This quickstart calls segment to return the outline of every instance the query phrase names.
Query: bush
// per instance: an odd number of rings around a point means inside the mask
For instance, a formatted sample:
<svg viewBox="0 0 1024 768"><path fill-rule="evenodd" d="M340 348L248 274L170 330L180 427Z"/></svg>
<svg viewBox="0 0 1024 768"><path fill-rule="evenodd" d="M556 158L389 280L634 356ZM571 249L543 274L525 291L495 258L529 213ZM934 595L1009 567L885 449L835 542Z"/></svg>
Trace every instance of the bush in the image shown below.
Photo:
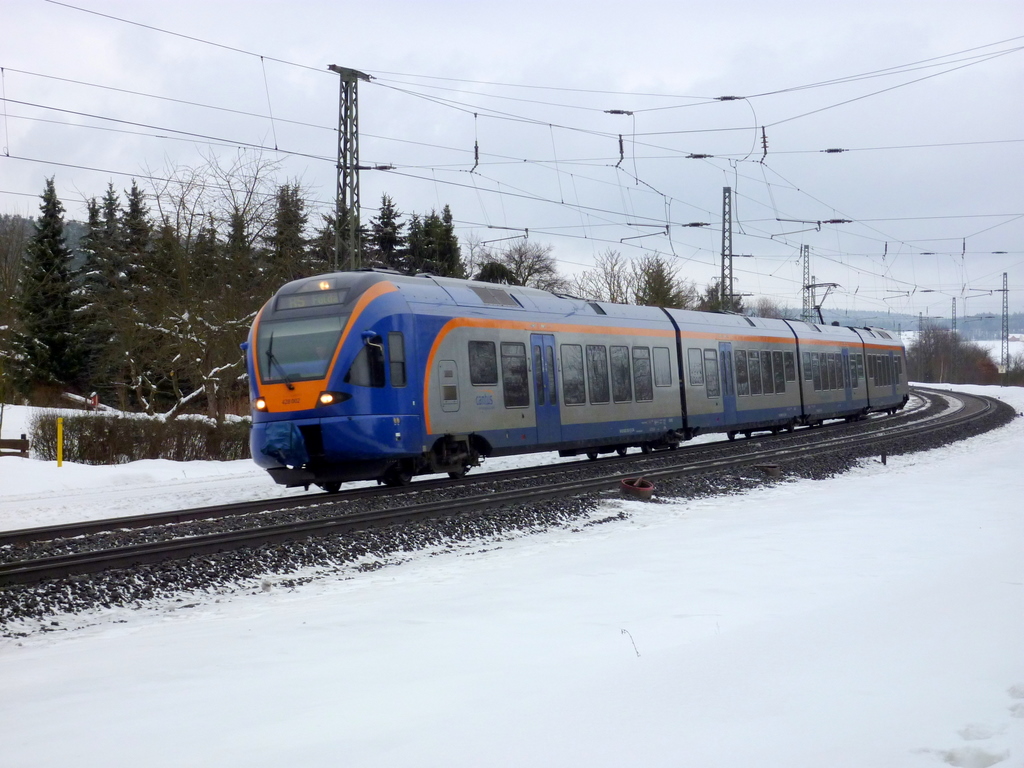
<svg viewBox="0 0 1024 768"><path fill-rule="evenodd" d="M71 462L95 465L111 465L146 459L167 459L176 461L209 460L225 461L249 458L249 422L243 421L215 424L208 420L183 418L167 421L149 417L89 414L63 415L63 459ZM38 413L30 423L33 456L43 460L56 460L57 438L56 413Z"/></svg>

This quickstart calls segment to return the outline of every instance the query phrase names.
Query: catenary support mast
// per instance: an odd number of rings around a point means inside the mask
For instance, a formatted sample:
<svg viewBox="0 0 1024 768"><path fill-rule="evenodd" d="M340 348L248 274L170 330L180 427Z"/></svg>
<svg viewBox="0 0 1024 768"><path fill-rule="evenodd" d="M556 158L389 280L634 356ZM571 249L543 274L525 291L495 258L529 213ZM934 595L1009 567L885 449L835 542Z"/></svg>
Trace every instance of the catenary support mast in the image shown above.
<svg viewBox="0 0 1024 768"><path fill-rule="evenodd" d="M328 69L340 75L339 120L338 132L336 218L335 247L333 269L358 269L361 265L359 183L358 80L370 81L370 76L357 70L329 64Z"/></svg>

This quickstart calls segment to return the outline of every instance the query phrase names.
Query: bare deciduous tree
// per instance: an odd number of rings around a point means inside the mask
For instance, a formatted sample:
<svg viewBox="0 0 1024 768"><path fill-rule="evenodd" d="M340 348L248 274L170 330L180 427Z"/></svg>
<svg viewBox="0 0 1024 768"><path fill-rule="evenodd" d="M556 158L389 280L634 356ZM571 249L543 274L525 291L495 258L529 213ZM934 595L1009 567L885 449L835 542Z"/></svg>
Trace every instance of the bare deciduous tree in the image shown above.
<svg viewBox="0 0 1024 768"><path fill-rule="evenodd" d="M787 315L783 307L777 302L771 298L762 296L757 299L749 310L750 315L755 317L784 319Z"/></svg>
<svg viewBox="0 0 1024 768"><path fill-rule="evenodd" d="M556 262L551 253L553 249L551 245L545 245L524 239L500 251L494 260L504 265L517 284L559 293L568 291L569 283L558 271Z"/></svg>
<svg viewBox="0 0 1024 768"><path fill-rule="evenodd" d="M575 275L571 284L571 292L578 296L606 302L623 304L630 303L633 297L632 276L627 260L619 252L610 248L597 255L595 268Z"/></svg>

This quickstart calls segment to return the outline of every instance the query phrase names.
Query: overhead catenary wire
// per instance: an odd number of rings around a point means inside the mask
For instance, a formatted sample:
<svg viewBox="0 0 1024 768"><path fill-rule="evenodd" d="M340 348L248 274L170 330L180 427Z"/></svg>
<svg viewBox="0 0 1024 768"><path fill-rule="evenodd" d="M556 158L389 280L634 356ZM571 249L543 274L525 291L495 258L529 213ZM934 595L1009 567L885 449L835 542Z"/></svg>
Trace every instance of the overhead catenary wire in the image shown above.
<svg viewBox="0 0 1024 768"><path fill-rule="evenodd" d="M532 195L532 199L541 199L554 205L558 205L576 210L581 218L581 228L583 228L583 222L582 217L593 215L593 213L588 212L588 206L579 204L581 203L579 190L576 182L583 179L579 174L568 171L570 161L564 157L560 158L556 155L554 162L554 169L555 177L560 189L563 178L572 180L574 187L574 201L566 201L563 192L559 193L556 200L544 195ZM97 15L115 19L156 31L166 32L168 34L175 34L183 38L206 44L215 45L224 49L259 57L264 61L264 56L253 52L234 48L231 46L224 46L211 41L204 40L187 35L183 35L156 28L149 25L140 24L104 14L97 14ZM510 119L517 119L527 122L532 122L536 124L543 124L548 126L548 130L554 146L554 129L575 130L581 126L564 125L549 121L539 121L531 119L521 115L518 116L511 114L499 116L487 115L496 119L503 119L507 117ZM438 175L442 168L441 164L426 162L420 168L429 173L429 177L433 182L436 190L438 184L449 184L454 183L447 179L441 179ZM609 210L604 215L617 217L621 219L628 216L632 219L637 211L632 204L633 198L632 192L628 197L629 205L624 205L623 210L616 212ZM823 87L840 83L851 82L852 76L849 78L837 78L832 81L824 81L820 83L810 84L791 89L783 89L777 92L790 92L798 88L802 89L816 87ZM634 134L632 145L634 148L633 156L634 162L634 169L633 178L639 183L641 174L635 164L638 159L642 161L644 157L638 157L634 149L641 145L638 137L646 134ZM498 186L495 192L499 197L515 187L515 185L497 180L492 181ZM711 129L699 129L692 132L705 134L715 131L749 130L749 127L739 127L735 128L727 127L718 127ZM663 195L661 199L666 208L670 210L673 201L681 202L685 204L691 204L670 195ZM481 166L478 146L474 148L474 156L471 171L477 171ZM223 146L242 146L244 143L234 142L220 136L220 138L203 139L207 141L224 141ZM598 93L602 94L615 93L612 91L604 91L596 89L562 89L568 91L577 90L581 93ZM295 62L291 62L266 56L266 60L276 61L284 64L298 66L305 66ZM858 224L883 223L882 219L874 220L868 219L858 220ZM64 6L87 12L92 12L87 9L78 8L67 3L63 3L53 2L53 4ZM677 135L682 132L676 131L669 132L653 132L648 135ZM527 160L526 162L539 167L544 164L542 160ZM942 60L948 64L948 59L956 54L948 54L945 56L939 57L935 57L936 60ZM331 158L321 157L310 154L309 157L330 162ZM254 148L267 149L267 147L261 146L254 142L248 144ZM709 102L717 100L721 97L691 97L694 98L706 98ZM518 86L514 84L502 84L510 88L517 87L529 88L531 86ZM762 94L755 94L755 97L766 96L772 95L774 92L766 92ZM795 185L791 185L801 194L806 194L805 190L800 188ZM887 68L883 70L876 71L882 73L895 74L888 71L896 68ZM969 50L978 50L997 45L994 43L987 46L979 46L978 48ZM649 94L658 98L667 98L666 94ZM741 227L744 222L750 224L753 220L747 219L741 220ZM906 242L908 243L923 242L920 238ZM948 220L948 217L934 217L935 220ZM600 135L601 131L590 131L591 135ZM894 216L894 220L908 220L912 217L904 217L897 219ZM909 65L901 65L904 69L901 71L909 71ZM320 71L319 67L304 67L316 71ZM423 142L422 146L437 146L427 142ZM663 218L670 221L671 215L666 213ZM979 63L987 59L980 57L975 57ZM273 126L275 119L271 113L271 125ZM560 90L556 87L546 88L553 91ZM267 86L268 94L268 107L270 107L269 98L269 86ZM738 173L738 166L733 166L734 172ZM899 242L901 240L895 237L891 239L895 242ZM996 223L996 227L1002 226L1004 222ZM475 193L478 195L482 193L478 188ZM750 236L757 236L753 229ZM201 133L197 131L196 139L198 139ZM275 137L274 144L276 149L277 142L275 133ZM773 155L782 153L773 150ZM639 96L643 94L627 94L634 96ZM304 156L303 153L296 153L297 156ZM887 234L879 232L879 236L884 236ZM589 206L591 208L598 209L598 206ZM679 153L681 151L673 149L673 152ZM487 84L494 85L485 81L479 81ZM457 79L452 79L453 81L464 82ZM511 163L516 161L509 160L505 162ZM155 127L150 130L161 130ZM943 73L935 73L934 77ZM464 166L469 168L469 162ZM489 193L493 190L483 190ZM866 74L862 79L867 79ZM680 98L692 98L690 97L677 97ZM972 142L966 142L963 144L969 144ZM776 208L774 201L772 206ZM539 106L550 106L546 104ZM538 232L541 230L533 228ZM818 202L824 204L819 199ZM465 152L464 147L461 151ZM136 174L126 174L129 175L138 175ZM923 219L927 217L919 217ZM403 139L396 139L400 141ZM983 232L987 230L980 230ZM669 241L671 244L671 237Z"/></svg>

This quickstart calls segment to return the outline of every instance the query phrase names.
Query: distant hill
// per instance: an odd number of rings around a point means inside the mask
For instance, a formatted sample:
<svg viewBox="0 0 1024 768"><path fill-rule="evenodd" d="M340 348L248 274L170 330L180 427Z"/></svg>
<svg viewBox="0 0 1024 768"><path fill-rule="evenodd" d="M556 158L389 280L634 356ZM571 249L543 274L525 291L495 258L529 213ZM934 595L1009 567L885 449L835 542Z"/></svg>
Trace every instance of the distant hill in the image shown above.
<svg viewBox="0 0 1024 768"><path fill-rule="evenodd" d="M831 311L823 309L822 314L826 325L836 321L841 325L858 327L871 326L899 332L918 331L919 317L915 315L894 313L888 314L866 311ZM1000 339L1002 323L1001 315L986 314L958 318L957 331L962 338L969 340ZM1009 334L1024 334L1024 313L1014 313L1009 316ZM948 329L950 325L950 318L926 320L930 326ZM801 310L786 308L784 312L787 317L798 318Z"/></svg>

